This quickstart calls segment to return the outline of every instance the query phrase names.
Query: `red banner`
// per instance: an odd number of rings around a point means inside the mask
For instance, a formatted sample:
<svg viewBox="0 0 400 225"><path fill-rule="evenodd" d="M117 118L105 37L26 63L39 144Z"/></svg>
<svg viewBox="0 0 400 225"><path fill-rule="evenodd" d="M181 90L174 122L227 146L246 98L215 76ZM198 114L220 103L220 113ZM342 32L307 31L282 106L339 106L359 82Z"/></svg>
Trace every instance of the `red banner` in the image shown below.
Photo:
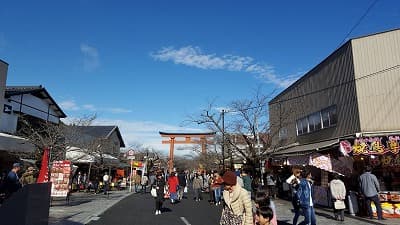
<svg viewBox="0 0 400 225"><path fill-rule="evenodd" d="M39 176L38 175L37 183L44 183L49 181L48 167L49 157L49 148L45 147L47 148L44 148L41 165Z"/></svg>

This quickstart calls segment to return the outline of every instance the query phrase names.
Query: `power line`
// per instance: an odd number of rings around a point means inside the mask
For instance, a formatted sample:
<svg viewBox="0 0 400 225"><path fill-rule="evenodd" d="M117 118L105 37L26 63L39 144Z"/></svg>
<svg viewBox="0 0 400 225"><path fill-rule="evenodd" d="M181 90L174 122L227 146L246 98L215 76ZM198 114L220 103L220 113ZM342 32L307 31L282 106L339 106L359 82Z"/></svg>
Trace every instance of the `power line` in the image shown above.
<svg viewBox="0 0 400 225"><path fill-rule="evenodd" d="M379 0L375 0L367 9L364 13L359 19L356 23L347 34L340 44L339 44L337 48L339 48L346 40L355 29L361 22L366 16L373 7L378 1Z"/></svg>

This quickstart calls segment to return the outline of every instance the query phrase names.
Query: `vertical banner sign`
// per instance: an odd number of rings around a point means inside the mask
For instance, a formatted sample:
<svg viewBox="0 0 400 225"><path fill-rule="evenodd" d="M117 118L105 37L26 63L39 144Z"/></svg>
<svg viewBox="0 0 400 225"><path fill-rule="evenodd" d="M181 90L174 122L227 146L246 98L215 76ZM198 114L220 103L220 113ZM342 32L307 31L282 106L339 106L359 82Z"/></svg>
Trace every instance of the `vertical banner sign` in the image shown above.
<svg viewBox="0 0 400 225"><path fill-rule="evenodd" d="M44 183L49 181L48 178L49 175L48 172L49 152L49 148L45 148L43 152L42 160L41 165L40 171L39 174L37 181L37 183Z"/></svg>
<svg viewBox="0 0 400 225"><path fill-rule="evenodd" d="M51 192L51 196L54 197L66 197L68 193L69 189L69 185L71 173L71 162L66 160L64 161L54 161L51 170L51 176L50 180L52 183Z"/></svg>
<svg viewBox="0 0 400 225"><path fill-rule="evenodd" d="M130 160L130 180L129 178L130 183L129 188L129 192L133 191L132 190L132 185L133 173L132 175L133 171L132 165L133 163L133 159L135 159L134 152L131 148L126 154L128 160Z"/></svg>

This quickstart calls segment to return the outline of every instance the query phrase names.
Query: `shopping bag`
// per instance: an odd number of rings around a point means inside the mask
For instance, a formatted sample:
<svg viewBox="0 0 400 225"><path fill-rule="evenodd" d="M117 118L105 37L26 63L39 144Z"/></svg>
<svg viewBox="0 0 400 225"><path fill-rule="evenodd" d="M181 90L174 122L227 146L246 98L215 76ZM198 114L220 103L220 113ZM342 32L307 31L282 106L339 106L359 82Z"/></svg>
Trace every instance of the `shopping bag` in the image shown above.
<svg viewBox="0 0 400 225"><path fill-rule="evenodd" d="M185 186L183 191L185 192L183 193L187 193L188 191L187 186Z"/></svg>
<svg viewBox="0 0 400 225"><path fill-rule="evenodd" d="M337 209L345 209L345 207L346 209L345 204L343 200L336 200L334 203L334 208Z"/></svg>
<svg viewBox="0 0 400 225"><path fill-rule="evenodd" d="M221 225L241 225L243 222L243 215L235 215L230 207L226 206L223 210L221 215L220 222Z"/></svg>
<svg viewBox="0 0 400 225"><path fill-rule="evenodd" d="M152 187L150 192L152 196L153 197L157 197L157 192L155 187Z"/></svg>

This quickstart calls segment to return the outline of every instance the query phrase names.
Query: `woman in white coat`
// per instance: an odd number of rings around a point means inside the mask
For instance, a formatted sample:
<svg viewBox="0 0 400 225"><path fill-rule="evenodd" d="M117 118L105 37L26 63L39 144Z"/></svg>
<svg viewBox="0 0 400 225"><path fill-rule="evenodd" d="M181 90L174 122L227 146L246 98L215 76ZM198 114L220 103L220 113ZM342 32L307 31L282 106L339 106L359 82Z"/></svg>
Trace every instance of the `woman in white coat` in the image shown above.
<svg viewBox="0 0 400 225"><path fill-rule="evenodd" d="M335 174L329 185L333 202L334 202L333 206L334 210L334 216L336 220L340 221L344 221L345 202L344 202L346 194L346 189L344 183L338 178L340 178L339 174Z"/></svg>

